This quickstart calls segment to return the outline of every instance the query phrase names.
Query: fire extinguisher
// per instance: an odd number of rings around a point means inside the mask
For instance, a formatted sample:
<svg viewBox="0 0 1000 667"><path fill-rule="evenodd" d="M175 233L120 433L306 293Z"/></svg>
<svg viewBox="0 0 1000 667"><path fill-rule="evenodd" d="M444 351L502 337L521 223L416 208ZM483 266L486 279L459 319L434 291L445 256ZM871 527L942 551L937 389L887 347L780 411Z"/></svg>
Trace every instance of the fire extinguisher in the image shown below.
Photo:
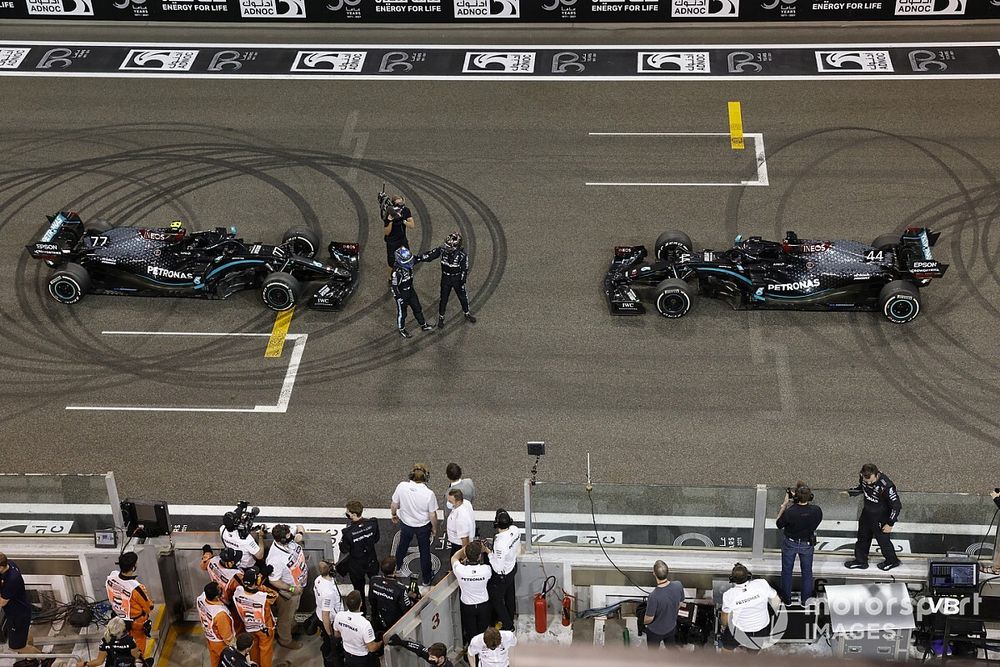
<svg viewBox="0 0 1000 667"><path fill-rule="evenodd" d="M556 584L556 578L553 576L548 576L545 581L541 592L534 595L534 605L535 629L537 633L542 634L546 632L548 627L547 610L547 596L554 588Z"/></svg>
<svg viewBox="0 0 1000 667"><path fill-rule="evenodd" d="M573 596L563 591L562 610L562 626L570 626L572 617L572 602Z"/></svg>

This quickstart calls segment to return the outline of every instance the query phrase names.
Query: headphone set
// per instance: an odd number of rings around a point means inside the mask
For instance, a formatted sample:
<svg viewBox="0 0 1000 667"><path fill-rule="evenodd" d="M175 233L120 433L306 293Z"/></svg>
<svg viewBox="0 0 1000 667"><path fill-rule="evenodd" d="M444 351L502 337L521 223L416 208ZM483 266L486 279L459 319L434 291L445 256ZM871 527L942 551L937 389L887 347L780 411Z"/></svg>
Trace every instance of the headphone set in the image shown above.
<svg viewBox="0 0 1000 667"><path fill-rule="evenodd" d="M786 489L788 495L794 502L799 503L812 502L814 498L814 494L811 490L809 486L799 481L794 488L790 487Z"/></svg>
<svg viewBox="0 0 1000 667"><path fill-rule="evenodd" d="M508 512L503 509L498 509L496 512L493 524L495 529L500 530L504 530L512 526L513 522Z"/></svg>
<svg viewBox="0 0 1000 667"><path fill-rule="evenodd" d="M752 575L746 566L741 563L737 562L733 568L729 578L729 582L738 585L744 584L752 579Z"/></svg>
<svg viewBox="0 0 1000 667"><path fill-rule="evenodd" d="M425 464L417 463L413 467L408 479L416 482L429 482L431 477L430 472ZM422 477L421 479L417 479L418 476Z"/></svg>

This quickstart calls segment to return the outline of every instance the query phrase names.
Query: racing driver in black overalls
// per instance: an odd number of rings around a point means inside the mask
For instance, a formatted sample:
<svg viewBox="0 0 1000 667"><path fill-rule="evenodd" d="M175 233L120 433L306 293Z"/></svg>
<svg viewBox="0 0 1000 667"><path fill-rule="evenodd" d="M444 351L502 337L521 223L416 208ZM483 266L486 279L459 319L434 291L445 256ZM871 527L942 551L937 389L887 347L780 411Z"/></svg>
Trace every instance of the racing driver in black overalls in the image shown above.
<svg viewBox="0 0 1000 667"><path fill-rule="evenodd" d="M413 337L405 328L406 313L409 307L422 330L429 331L434 328L425 322L418 296L413 287L413 268L416 258L407 247L403 247L396 250L394 254L395 263L390 278L390 285L396 305L397 313L397 325L400 335L405 338Z"/></svg>
<svg viewBox="0 0 1000 667"><path fill-rule="evenodd" d="M417 261L424 262L440 257L442 270L441 277L438 328L443 328L447 304L452 290L456 293L464 314L465 319L471 323L475 323L476 319L470 312L466 286L466 280L469 268L468 263L468 256L462 246L462 236L458 233L452 233L446 239L443 245L418 256Z"/></svg>

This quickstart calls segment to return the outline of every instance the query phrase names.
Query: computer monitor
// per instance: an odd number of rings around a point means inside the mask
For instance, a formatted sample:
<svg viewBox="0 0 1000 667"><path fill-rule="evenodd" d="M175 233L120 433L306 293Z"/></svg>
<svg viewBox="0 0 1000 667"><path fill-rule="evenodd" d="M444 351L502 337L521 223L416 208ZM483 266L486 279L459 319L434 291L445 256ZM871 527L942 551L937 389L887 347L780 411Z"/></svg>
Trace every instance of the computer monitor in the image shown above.
<svg viewBox="0 0 1000 667"><path fill-rule="evenodd" d="M975 591L978 586L978 567L976 561L931 561L929 565L929 586L932 592L937 594L964 593Z"/></svg>

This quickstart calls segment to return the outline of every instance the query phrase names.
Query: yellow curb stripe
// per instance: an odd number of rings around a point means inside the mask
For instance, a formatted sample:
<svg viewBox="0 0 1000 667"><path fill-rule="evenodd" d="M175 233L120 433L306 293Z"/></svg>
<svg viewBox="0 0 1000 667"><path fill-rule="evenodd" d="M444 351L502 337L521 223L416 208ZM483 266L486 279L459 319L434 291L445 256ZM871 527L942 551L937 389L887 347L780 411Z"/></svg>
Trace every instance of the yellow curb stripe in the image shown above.
<svg viewBox="0 0 1000 667"><path fill-rule="evenodd" d="M729 124L730 132L731 148L734 150L742 150L745 148L741 107L740 101L728 101L728 108Z"/></svg>
<svg viewBox="0 0 1000 667"><path fill-rule="evenodd" d="M163 644L161 652L157 662L157 667L168 667L171 656L176 644L177 639L182 635L193 634L198 629L200 629L200 625L193 628L187 626L179 628L175 625L171 625ZM149 652L151 656L154 652Z"/></svg>
<svg viewBox="0 0 1000 667"><path fill-rule="evenodd" d="M269 339L265 353L265 358L279 358L282 354L285 341L294 312L294 306L290 309L278 313Z"/></svg>

